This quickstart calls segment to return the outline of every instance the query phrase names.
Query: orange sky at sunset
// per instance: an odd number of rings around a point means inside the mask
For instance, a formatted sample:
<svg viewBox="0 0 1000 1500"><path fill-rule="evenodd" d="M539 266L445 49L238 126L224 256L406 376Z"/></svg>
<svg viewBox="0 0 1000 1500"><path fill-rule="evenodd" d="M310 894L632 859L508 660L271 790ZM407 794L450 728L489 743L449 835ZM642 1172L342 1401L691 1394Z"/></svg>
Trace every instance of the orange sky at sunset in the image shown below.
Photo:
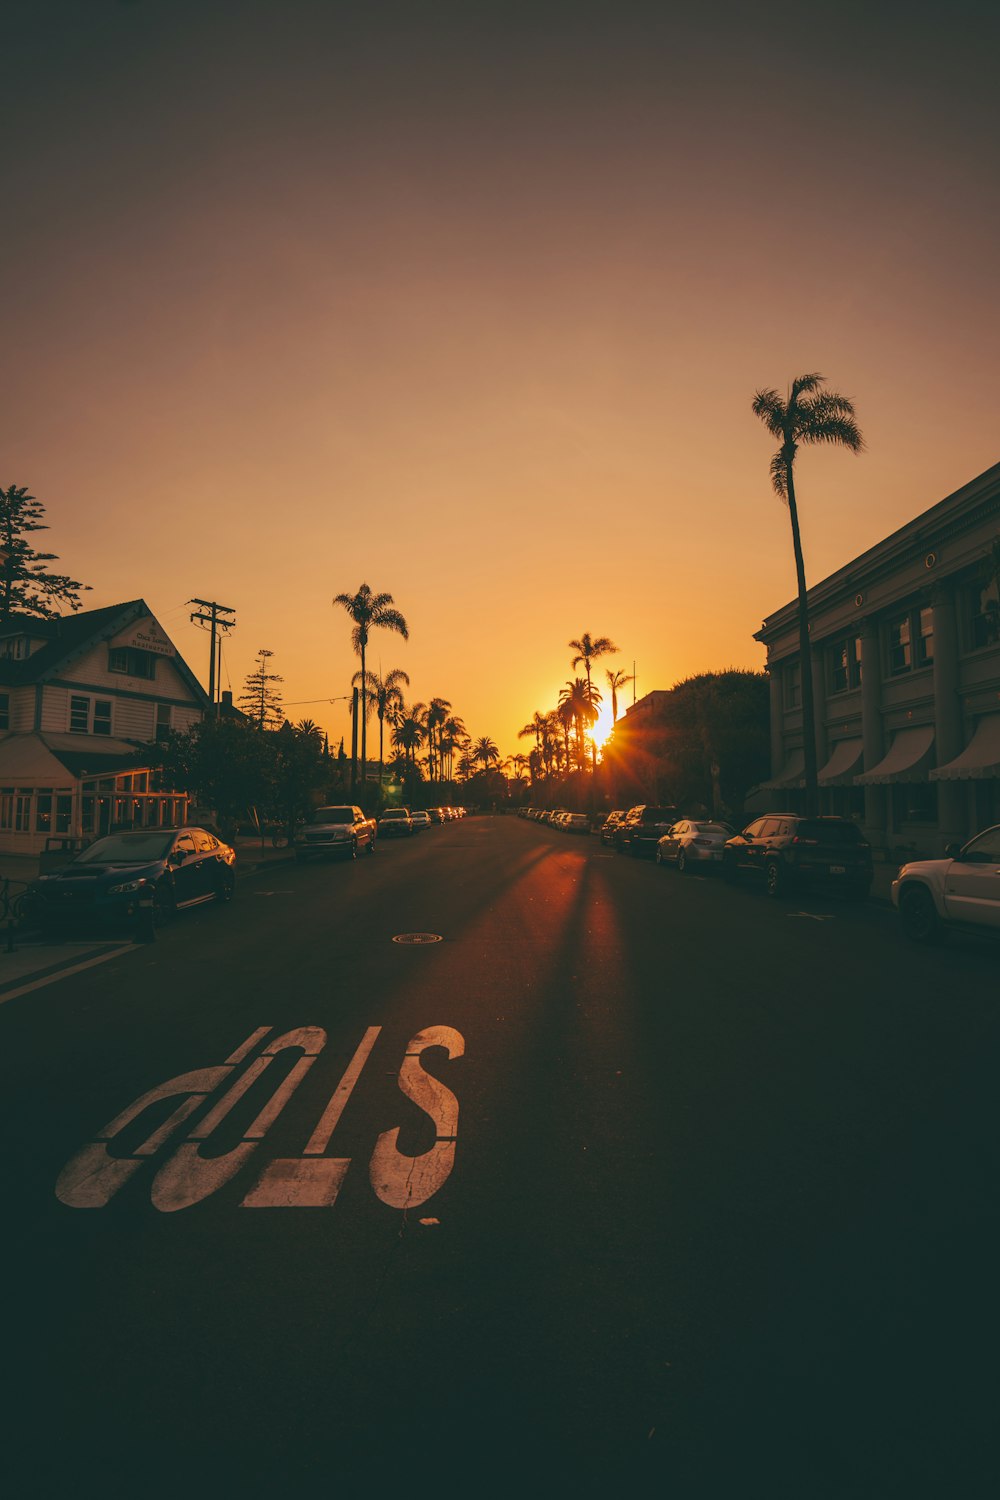
<svg viewBox="0 0 1000 1500"><path fill-rule="evenodd" d="M491 735L505 754L527 747L516 731L573 676L567 642L585 631L614 638L641 694L699 670L764 663L751 632L795 591L787 513L769 490L770 440L749 409L753 390L816 369L855 401L868 452L805 451L798 482L808 577L819 579L1000 459L997 247L1000 243L995 6L838 5L834 32L825 11L719 5L699 20L667 4L367 4L19 0L5 8L2 484L26 485L45 505L61 567L92 585L88 608L143 595L204 681L208 638L187 623L189 597L214 598L238 611L222 681L239 691L259 646L271 648L292 719L309 716L350 743L346 703L300 703L347 693L355 662L347 618L330 600L364 582L393 594L411 639L373 635L369 661L410 672L410 698L447 697L474 736Z"/></svg>

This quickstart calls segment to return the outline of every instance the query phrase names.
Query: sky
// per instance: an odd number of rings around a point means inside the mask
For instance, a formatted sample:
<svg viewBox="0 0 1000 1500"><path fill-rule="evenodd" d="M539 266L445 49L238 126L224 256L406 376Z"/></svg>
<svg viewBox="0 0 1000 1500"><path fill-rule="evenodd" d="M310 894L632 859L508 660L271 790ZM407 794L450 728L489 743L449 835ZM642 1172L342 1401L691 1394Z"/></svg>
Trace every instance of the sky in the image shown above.
<svg viewBox="0 0 1000 1500"><path fill-rule="evenodd" d="M804 450L796 471L808 579L816 582L999 460L1000 91L994 86L1000 15L995 3L675 6L671 4L255 0L4 0L0 31L5 66L0 263L0 483L24 485L44 503L61 568L91 585L88 608L142 596L205 683L209 638L188 621L192 596L235 607L222 678L238 695L259 647L271 649L291 720L307 716L350 743L345 695L355 668L348 617L331 600L362 585L393 595L411 636L373 633L369 665L410 673L409 700L448 699L474 736L490 735L505 754L530 748L517 732L575 676L567 643L585 631L613 639L621 653L596 667L636 668L639 695L700 671L764 665L753 631L796 590L787 512L769 488L771 441L749 407L755 390L813 370L854 400L867 451Z"/></svg>

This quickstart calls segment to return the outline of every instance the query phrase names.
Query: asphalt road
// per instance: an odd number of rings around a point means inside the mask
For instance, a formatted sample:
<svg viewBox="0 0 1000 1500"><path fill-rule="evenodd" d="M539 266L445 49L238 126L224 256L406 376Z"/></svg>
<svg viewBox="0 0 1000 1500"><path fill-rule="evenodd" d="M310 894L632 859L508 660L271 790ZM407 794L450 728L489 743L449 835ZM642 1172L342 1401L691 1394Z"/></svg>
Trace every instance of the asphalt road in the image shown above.
<svg viewBox="0 0 1000 1500"><path fill-rule="evenodd" d="M384 1493L419 1484L462 1495L510 1485L534 1494L613 1482L617 1493L844 1496L987 1493L995 1484L999 949L968 939L927 951L906 946L888 909L819 899L770 903L761 894L671 873L518 819L483 817L436 828L349 865L268 867L243 881L232 908L189 911L156 942L0 1007L6 1464L17 1494L302 1493ZM161 1096L129 1121L128 1107L156 1089ZM407 933L435 934L440 943L395 944Z"/></svg>

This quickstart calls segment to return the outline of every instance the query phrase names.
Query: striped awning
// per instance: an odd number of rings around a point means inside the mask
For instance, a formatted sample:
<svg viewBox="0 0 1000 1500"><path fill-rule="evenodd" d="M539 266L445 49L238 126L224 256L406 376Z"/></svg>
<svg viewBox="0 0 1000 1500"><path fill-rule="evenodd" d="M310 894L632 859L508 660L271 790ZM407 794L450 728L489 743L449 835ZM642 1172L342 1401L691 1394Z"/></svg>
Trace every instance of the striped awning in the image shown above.
<svg viewBox="0 0 1000 1500"><path fill-rule="evenodd" d="M834 748L827 763L818 773L818 782L820 786L853 785L863 757L863 740L858 738L840 741Z"/></svg>
<svg viewBox="0 0 1000 1500"><path fill-rule="evenodd" d="M777 775L760 784L761 789L774 790L795 788L804 786L804 751L800 749L790 752L788 759Z"/></svg>
<svg viewBox="0 0 1000 1500"><path fill-rule="evenodd" d="M958 756L946 765L931 772L931 780L961 780L1000 777L1000 714L989 714L980 719L970 742Z"/></svg>
<svg viewBox="0 0 1000 1500"><path fill-rule="evenodd" d="M854 778L854 785L926 782L933 758L935 731L932 725L900 729L895 734L889 751L872 770Z"/></svg>

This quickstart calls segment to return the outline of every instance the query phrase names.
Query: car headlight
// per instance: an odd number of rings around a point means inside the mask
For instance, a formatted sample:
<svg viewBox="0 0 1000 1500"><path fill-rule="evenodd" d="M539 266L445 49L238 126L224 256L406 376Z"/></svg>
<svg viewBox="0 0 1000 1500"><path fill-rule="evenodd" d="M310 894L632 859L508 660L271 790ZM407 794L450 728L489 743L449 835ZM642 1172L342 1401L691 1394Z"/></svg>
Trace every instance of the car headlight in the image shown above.
<svg viewBox="0 0 1000 1500"><path fill-rule="evenodd" d="M138 879L132 881L121 883L107 888L106 894L110 895L117 894L126 894L133 893L138 890L146 883L144 879Z"/></svg>

